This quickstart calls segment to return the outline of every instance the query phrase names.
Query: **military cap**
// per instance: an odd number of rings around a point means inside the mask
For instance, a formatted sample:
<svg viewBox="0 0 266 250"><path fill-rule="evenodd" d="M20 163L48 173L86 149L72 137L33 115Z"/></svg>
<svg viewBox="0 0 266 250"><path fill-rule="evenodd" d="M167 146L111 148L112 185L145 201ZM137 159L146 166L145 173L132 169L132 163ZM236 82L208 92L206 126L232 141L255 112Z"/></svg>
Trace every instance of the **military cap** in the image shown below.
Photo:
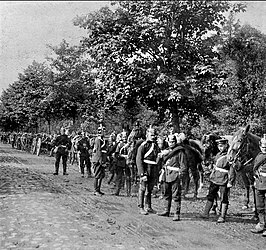
<svg viewBox="0 0 266 250"><path fill-rule="evenodd" d="M220 138L222 139L218 139L216 140L217 144L227 144L228 142L229 141L225 138Z"/></svg>

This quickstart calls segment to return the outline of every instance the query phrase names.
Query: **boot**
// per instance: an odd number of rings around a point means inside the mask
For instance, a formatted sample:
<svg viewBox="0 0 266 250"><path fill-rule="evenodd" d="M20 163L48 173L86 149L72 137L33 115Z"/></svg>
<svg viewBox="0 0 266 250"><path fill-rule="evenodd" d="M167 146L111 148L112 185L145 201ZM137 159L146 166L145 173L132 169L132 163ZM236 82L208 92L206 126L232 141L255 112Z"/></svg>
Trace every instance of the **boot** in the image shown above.
<svg viewBox="0 0 266 250"><path fill-rule="evenodd" d="M127 196L130 197L131 195L131 181L130 177L127 177L126 182L126 186Z"/></svg>
<svg viewBox="0 0 266 250"><path fill-rule="evenodd" d="M262 235L264 237L266 237L266 230L265 230Z"/></svg>
<svg viewBox="0 0 266 250"><path fill-rule="evenodd" d="M139 189L138 194L138 207L139 207L143 209L144 209L144 197L145 191L142 191L140 187Z"/></svg>
<svg viewBox="0 0 266 250"><path fill-rule="evenodd" d="M203 214L200 215L201 218L208 219L209 217L209 213L213 205L213 202L208 200L207 201L207 202L205 206L205 208Z"/></svg>
<svg viewBox="0 0 266 250"><path fill-rule="evenodd" d="M171 199L167 199L169 200L165 200L164 203L164 211L163 211L159 213L157 213L158 216L162 216L169 217L170 213L171 203Z"/></svg>
<svg viewBox="0 0 266 250"><path fill-rule="evenodd" d="M173 221L180 221L180 215L181 205L181 201L177 201L179 202L175 202L175 208L176 208L174 216Z"/></svg>
<svg viewBox="0 0 266 250"><path fill-rule="evenodd" d="M148 213L144 208L140 208L139 213L142 215L148 215Z"/></svg>
<svg viewBox="0 0 266 250"><path fill-rule="evenodd" d="M256 225L254 229L251 229L251 232L256 234L263 233L263 232L265 228L265 218L264 214L260 213L258 214L259 220L259 221L257 225ZM266 233L264 232L265 235L262 236L266 236Z"/></svg>
<svg viewBox="0 0 266 250"><path fill-rule="evenodd" d="M227 215L228 204L222 203L221 210L221 214L217 221L217 223L224 223L225 221L226 213Z"/></svg>
<svg viewBox="0 0 266 250"><path fill-rule="evenodd" d="M148 193L145 198L147 199L145 199L146 207L146 211L149 213L154 213L156 212L152 209L151 202L151 193Z"/></svg>

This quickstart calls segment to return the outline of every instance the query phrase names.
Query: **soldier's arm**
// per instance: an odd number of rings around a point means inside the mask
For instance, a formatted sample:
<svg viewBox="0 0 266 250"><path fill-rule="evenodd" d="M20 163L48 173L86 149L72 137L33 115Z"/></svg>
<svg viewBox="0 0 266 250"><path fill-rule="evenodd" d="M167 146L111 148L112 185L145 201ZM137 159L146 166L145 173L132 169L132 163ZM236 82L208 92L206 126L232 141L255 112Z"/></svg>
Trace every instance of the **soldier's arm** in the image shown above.
<svg viewBox="0 0 266 250"><path fill-rule="evenodd" d="M144 157L144 145L140 145L137 151L136 160L136 164L138 171L138 173L140 176L144 174L144 161L143 163Z"/></svg>

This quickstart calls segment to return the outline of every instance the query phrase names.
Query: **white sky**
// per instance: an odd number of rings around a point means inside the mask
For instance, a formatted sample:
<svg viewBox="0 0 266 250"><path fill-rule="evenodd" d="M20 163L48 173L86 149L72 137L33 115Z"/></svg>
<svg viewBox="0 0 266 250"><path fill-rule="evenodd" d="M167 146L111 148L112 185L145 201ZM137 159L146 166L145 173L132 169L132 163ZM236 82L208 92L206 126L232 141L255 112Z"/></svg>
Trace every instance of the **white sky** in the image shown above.
<svg viewBox="0 0 266 250"><path fill-rule="evenodd" d="M58 45L64 39L72 44L78 43L81 37L85 35L85 30L79 28L73 25L72 21L74 17L89 13L109 4L109 1L17 1L1 1L0 6L0 96L2 91L7 88L9 84L17 80L18 74L23 72L34 60L38 62L44 62L46 56L50 53L45 44ZM238 15L237 18L239 18L242 24L248 23L259 30L266 34L266 1L249 1L247 11Z"/></svg>

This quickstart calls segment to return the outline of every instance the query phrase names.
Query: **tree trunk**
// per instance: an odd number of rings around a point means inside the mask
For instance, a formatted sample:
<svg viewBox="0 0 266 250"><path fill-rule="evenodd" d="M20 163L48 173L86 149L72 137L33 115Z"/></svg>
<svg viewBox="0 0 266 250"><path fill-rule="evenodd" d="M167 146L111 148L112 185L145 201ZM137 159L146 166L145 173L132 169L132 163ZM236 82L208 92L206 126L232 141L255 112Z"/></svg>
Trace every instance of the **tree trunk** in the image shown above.
<svg viewBox="0 0 266 250"><path fill-rule="evenodd" d="M180 118L177 111L172 110L171 113L171 125L173 129L173 131L171 132L176 133L180 133L180 121L179 117Z"/></svg>

